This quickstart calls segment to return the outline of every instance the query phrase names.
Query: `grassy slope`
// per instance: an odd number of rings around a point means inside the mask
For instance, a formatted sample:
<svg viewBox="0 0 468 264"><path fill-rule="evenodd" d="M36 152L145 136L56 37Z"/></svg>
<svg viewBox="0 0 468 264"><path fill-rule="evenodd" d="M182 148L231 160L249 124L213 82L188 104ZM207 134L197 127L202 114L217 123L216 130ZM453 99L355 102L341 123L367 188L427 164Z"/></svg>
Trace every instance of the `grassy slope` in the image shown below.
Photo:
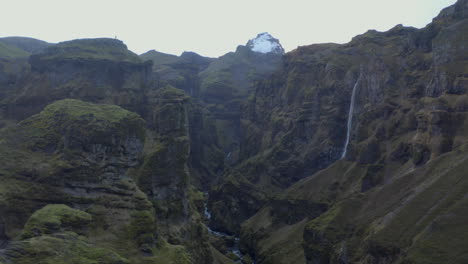
<svg viewBox="0 0 468 264"><path fill-rule="evenodd" d="M2 59L6 59L25 58L27 57L31 54L21 49L11 45L9 45L5 43L0 42L0 58Z"/></svg>
<svg viewBox="0 0 468 264"><path fill-rule="evenodd" d="M47 47L53 45L53 44L40 40L32 38L24 37L3 37L5 38L0 38L0 42L3 43L16 47L29 53L36 53L41 51Z"/></svg>
<svg viewBox="0 0 468 264"><path fill-rule="evenodd" d="M358 264L366 259L384 257L396 260L405 258L413 263L438 263L442 260L452 263L463 263L466 259L466 244L465 239L467 230L465 225L460 224L467 217L463 210L467 203L466 191L468 187L468 182L464 175L468 167L468 150L466 145L454 151L443 155L424 166L402 175L396 175L394 180L367 193L351 195L336 204L326 213L308 223L305 234L305 249L311 259L313 255L334 256L339 245L347 241L349 257ZM307 185L303 185L303 192L294 194L307 196ZM310 179L309 186L314 185L314 180ZM335 177L332 172L328 177ZM432 262L425 262L430 258Z"/></svg>
<svg viewBox="0 0 468 264"><path fill-rule="evenodd" d="M153 61L153 66L159 65L170 64L175 63L181 59L177 56L169 54L167 54L155 51L156 50L152 50L140 55L139 57L144 60L149 60Z"/></svg>
<svg viewBox="0 0 468 264"><path fill-rule="evenodd" d="M274 87L292 95L286 99L308 95L307 88L311 95L317 87L307 87L307 76L299 76L301 67L322 63L337 72L354 68L358 72L358 67L369 63L368 58L374 56L379 63L368 69L358 95L362 103L355 116L356 126L350 147L349 161L341 160L307 178L296 183L276 198L288 201L301 200L326 203L330 208L325 214L309 222L304 232L292 236L288 241L292 243L305 240L305 251L309 262L313 259L327 263L341 263L339 258L348 255L348 261L355 263L372 263L386 259L387 263L398 263L403 260L412 263L466 263L466 225L461 224L467 218L463 211L466 206L466 180L462 176L466 171L468 153L466 148L468 125L466 86L464 91L446 92L434 97L425 97L420 87L425 87L436 73L426 65L436 61L455 84L464 82L467 62L462 37L466 29L466 20L443 29L434 41L436 49L433 53L416 49L400 60L406 39L415 30L399 26L385 33L370 31L355 38L349 45L329 47L321 50L319 45L304 47L289 53L291 65L295 66L288 75L288 90L281 87ZM243 238L249 239L248 232L256 234L257 250L263 258L280 248L284 249L278 230L292 227L284 223L276 224L273 216L264 212L265 208L243 224ZM325 99L339 82L317 76L314 85L330 87L322 92L320 109L316 109L324 120L337 120L330 118L324 118L323 114L340 112ZM433 151L426 165L413 166L422 160L418 144L424 145ZM384 97L381 106L372 102L371 92L381 92ZM362 191L365 179L375 184L369 191ZM399 153L404 156L395 158L399 146L409 146L413 148ZM315 138L324 130L314 131L314 125L307 125ZM285 110L270 109L276 116L285 115ZM384 78L387 70L391 77L381 84L379 78ZM425 32L417 33L419 38L434 28L428 27ZM271 263L288 263L278 258ZM408 70L404 75L405 80L400 78L403 70ZM378 134L378 130L385 131L384 136ZM292 249L284 254L294 255ZM306 125L310 122L306 117L303 121ZM321 125L322 130L328 126Z"/></svg>
<svg viewBox="0 0 468 264"><path fill-rule="evenodd" d="M37 263L38 259L46 263L129 263L118 255L134 260L141 264L139 246L153 239L154 218L151 205L145 196L129 178L118 173L119 179L106 180L99 168L84 156L100 152L98 145L107 148L106 157L115 160L117 167L128 167L125 161L127 152L134 152L127 142L137 138L143 143L144 122L138 115L113 105L97 105L67 98L46 107L42 112L0 132L0 155L3 161L0 165L0 177L4 183L0 189L0 206L8 237L16 239L7 252L19 252L10 257L18 263ZM94 186L101 186L93 190L94 195L64 191L63 181L72 185L77 183L86 188L91 181ZM81 205L87 212L83 212L63 206L47 206L38 211L43 205L65 203L71 206ZM126 152L119 155L119 148L126 148ZM22 231L23 223L27 223ZM21 232L23 240L18 236Z"/></svg>
<svg viewBox="0 0 468 264"><path fill-rule="evenodd" d="M458 128L456 149L432 160L422 167L414 167L411 160L404 164L396 164L389 162L378 170L386 172L386 181L368 192L361 193L362 180L373 170L373 165L365 165L344 161L340 161L293 185L279 198L287 201L302 200L329 204L331 210L307 224L304 232L290 232L286 240L280 231L293 228L299 224L274 224L275 220L271 213L264 213L268 206L243 224L243 238L247 240L252 236L257 236L256 251L261 256L271 256L283 250L282 256L298 256L296 248L290 246L294 244L302 244L305 235L305 249L309 259L316 255L327 256L328 261L337 256L343 244L348 246L349 257L358 264L365 259L390 256L395 260L406 258L409 263L441 263L442 259L450 263L464 263L466 259L466 225L462 224L467 215L462 209L466 209L468 184L465 174L468 168L468 154L466 133L468 126L464 125ZM288 263L287 258L277 257L271 263ZM462 123L466 123L466 114L458 113L464 117Z"/></svg>
<svg viewBox="0 0 468 264"><path fill-rule="evenodd" d="M46 49L39 55L42 60L67 59L91 59L100 60L123 61L137 63L141 62L140 57L127 49L126 45L122 42L118 40L101 38L102 39L80 39L69 41L59 43Z"/></svg>
<svg viewBox="0 0 468 264"><path fill-rule="evenodd" d="M177 84L183 83L186 80L182 73L177 70L173 68L174 64L181 62L181 58L177 56L169 54L159 52L152 50L138 56L145 61L149 60L153 62L153 71L157 73L163 80L167 81L171 81Z"/></svg>
<svg viewBox="0 0 468 264"><path fill-rule="evenodd" d="M94 140L114 131L115 135L124 136L124 134L130 132L126 129L122 129L122 122L135 125L143 122L137 114L128 111L114 105L97 105L73 99L64 99L53 103L47 106L41 113L19 123L19 129L15 131L11 130L6 132L6 136L19 145L31 149L39 149L60 143L62 135L68 131L73 131L75 138L81 137L84 140ZM143 137L143 131L139 131L139 136ZM108 141L108 139L103 139L103 141Z"/></svg>

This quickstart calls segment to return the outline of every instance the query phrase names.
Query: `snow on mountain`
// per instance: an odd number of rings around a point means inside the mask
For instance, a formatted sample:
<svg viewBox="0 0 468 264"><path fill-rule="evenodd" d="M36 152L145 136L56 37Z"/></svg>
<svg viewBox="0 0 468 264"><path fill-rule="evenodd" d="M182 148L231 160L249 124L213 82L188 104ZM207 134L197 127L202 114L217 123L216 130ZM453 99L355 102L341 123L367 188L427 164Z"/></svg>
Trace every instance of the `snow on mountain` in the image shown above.
<svg viewBox="0 0 468 264"><path fill-rule="evenodd" d="M257 37L248 41L247 45L252 51L260 53L273 53L284 54L284 50L283 48L279 42L279 40L275 38L268 33L264 32L257 35Z"/></svg>

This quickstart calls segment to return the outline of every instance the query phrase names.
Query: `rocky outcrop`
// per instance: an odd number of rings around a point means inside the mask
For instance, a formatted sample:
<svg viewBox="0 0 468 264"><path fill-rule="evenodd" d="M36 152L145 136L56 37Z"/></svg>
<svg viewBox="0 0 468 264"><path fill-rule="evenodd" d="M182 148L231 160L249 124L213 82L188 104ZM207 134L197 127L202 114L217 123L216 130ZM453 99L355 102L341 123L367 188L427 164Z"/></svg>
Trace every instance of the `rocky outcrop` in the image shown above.
<svg viewBox="0 0 468 264"><path fill-rule="evenodd" d="M166 83L183 90L192 97L197 98L200 93L200 81L199 73L205 70L214 59L201 56L193 52L185 52L178 56L163 53L153 50L145 53L139 56L145 61L149 60L153 62L153 71L157 80L157 86L162 86Z"/></svg>
<svg viewBox="0 0 468 264"><path fill-rule="evenodd" d="M258 81L267 78L281 67L282 57L282 53L258 53L245 46L238 46L235 52L229 53L212 62L204 71L200 72L200 93L199 98L205 104L215 120L215 132L219 139L218 144L223 152L225 157L225 163L230 166L237 163L241 160L240 156L240 146L242 143L241 116L247 99L253 95L254 91L254 84Z"/></svg>
<svg viewBox="0 0 468 264"><path fill-rule="evenodd" d="M2 181L6 184L2 191L2 202L0 207L3 217L6 234L10 240L16 237L20 231L23 239L33 239L27 243L45 243L52 248L55 243L61 243L59 238L54 242L43 236L71 231L80 234L84 234L91 239L117 245L123 241L129 241L129 247L146 251L151 250L155 242L153 207L144 193L140 191L129 173L129 169L138 166L145 140L144 121L136 114L113 105L95 105L76 100L68 99L50 104L39 114L25 120L15 126L5 129L2 133L1 156L8 163L2 163L1 171ZM6 254L7 258L29 258L33 256L28 253L12 256L8 253L16 249L16 242L12 240ZM63 203L86 212L79 212L66 206L49 206L47 205ZM103 230L113 236L102 237ZM85 226L89 226L88 230L80 230ZM41 211L34 212L45 205ZM85 243L78 239L76 243ZM38 236L42 238L31 238Z"/></svg>
<svg viewBox="0 0 468 264"><path fill-rule="evenodd" d="M270 189L270 197L261 203L266 206L245 222L241 232L245 238L247 250L255 252L260 263L288 263L279 257L273 261L268 256L283 245L275 230L300 227L295 222L279 224L274 222L274 213L266 214L271 206L268 201L276 201L283 188L288 187L283 203L293 199L325 204L329 209L322 216L301 216L298 220L309 221L302 236L300 231L287 239L304 244L305 257L299 263L394 263L404 259L410 263L424 263L420 252L412 253L416 244L418 249L429 246L429 242L407 243L402 240L383 238L378 242L368 237L378 233L392 221L394 230L402 228L412 229L409 219L427 219L426 225L420 222L422 230L429 227L433 218L408 211L399 213L410 204L396 202L414 197L394 193L395 203L382 209L384 203L374 203L379 195L383 201L399 188L394 185L411 182L407 190L425 190L435 182L421 180L440 177L450 181L448 171L463 171L459 167L466 154L464 149L467 113L458 106L467 97L463 83L467 62L462 41L456 38L464 33L466 1L459 1L454 6L446 10L427 27L420 30L398 26L387 32L369 31L345 45L315 45L299 48L285 56L285 74L258 84L255 97L247 109L244 121L247 138L243 148L247 160L233 170L235 175L253 184L255 190ZM352 87L358 81L348 151L344 160L339 160L346 133L346 119ZM241 204L249 198L234 189L231 195L218 202L221 208L234 203ZM462 247L459 243L452 252L443 245L436 246L457 263L463 263L454 252ZM378 216L372 213L381 209L389 215L383 222L373 222ZM232 211L229 219L238 219L237 228L250 216L240 218L236 211ZM300 255L291 248L282 254ZM453 160L453 165L442 165L445 159ZM418 239L416 230L407 239ZM433 166L439 166L440 172L428 170ZM225 187L221 184L220 189L231 187L228 180ZM460 217L456 212L452 222ZM449 209L439 206L440 212Z"/></svg>
<svg viewBox="0 0 468 264"><path fill-rule="evenodd" d="M284 55L280 48L262 52L280 44L266 33L218 59L207 58L188 52L175 56L152 51L140 56L131 53L121 41L110 39L73 40L33 51L32 46L0 42L0 179L0 263L61 262L138 263L230 263L242 258L245 263L466 263L466 185L468 102L466 41L468 1L459 0L422 29L397 26L386 32L368 31L346 44L321 44L301 47Z"/></svg>
<svg viewBox="0 0 468 264"><path fill-rule="evenodd" d="M433 263L449 260L455 263L463 263L467 256L462 253L463 244L456 241L464 236L465 228L458 225L449 228L451 221L457 222L465 218L461 212L466 203L466 199L462 198L465 192L464 182L460 177L466 163L466 145L457 150L437 158L423 167L418 168L405 174L397 174L394 180L363 194L347 196L347 199L335 204L329 211L308 223L304 232L304 248L307 259L310 263L341 263L342 259L347 259L348 263L363 261L367 263L395 263L399 262L418 263ZM448 235L447 228L451 229L451 239L446 240L443 236ZM445 186L453 186L454 181L458 181L457 188L445 188Z"/></svg>
<svg viewBox="0 0 468 264"><path fill-rule="evenodd" d="M37 54L32 55L29 59L31 71L27 73L23 73L21 78L14 87L14 93L8 94L3 110L3 116L12 119L22 119L38 112L46 105L56 100L72 98L95 102L116 104L141 114L145 113L140 103L145 102L144 92L151 86L151 62L143 63L136 54L131 53L121 41L110 39L86 39L60 43L49 47Z"/></svg>
<svg viewBox="0 0 468 264"><path fill-rule="evenodd" d="M199 214L199 203L204 201L199 191L194 188L192 184L196 184L201 181L193 172L201 171L201 168L190 168L190 162L189 158L192 154L190 125L191 117L189 113L193 106L189 97L184 91L168 85L158 90L152 95L155 101L151 101L151 110L147 117L148 122L147 139L145 146L145 156L142 165L136 174L139 186L147 195L151 201L155 210L159 235L174 245L185 246L189 251L194 262L198 263L211 262L211 256L207 234Z"/></svg>
<svg viewBox="0 0 468 264"><path fill-rule="evenodd" d="M76 121L77 116L51 114L50 119L55 122L38 131L28 127L36 127L36 117L22 121L27 129L18 129L25 140L8 130L12 140L26 144L27 151L44 152L54 156L59 149L64 149L64 156L83 155L86 163L79 162L61 172L71 180L77 178L85 181L62 182L53 188L75 195L88 193L99 197L102 190L112 193L108 199L98 198L105 204L121 204L116 206L128 214L127 206L134 207L131 203L134 195L144 204L146 211L130 213L120 219L118 213L90 199L88 203L96 203L96 213L102 218L113 217L111 222L132 223L122 239L120 229L125 228L120 225L111 231L120 238L113 238L115 243L130 238L135 241L140 252L159 258L165 254L185 254L187 248L191 251L192 261L204 262L211 257L208 245L203 241L206 234L193 201L199 198L191 186L189 159L190 151L190 136L189 121L192 117L191 105L187 96L183 91L161 82L151 72L151 63L142 63L138 57L127 50L124 44L117 40L97 39L93 40L77 40L56 45L30 58L31 70L23 73L19 82L12 87L19 93L8 93L2 106L5 118L19 119L37 112L45 105L54 100L64 98L78 98L86 101L116 104L140 114L147 121L139 126L140 143L129 141L121 142L116 140L120 127L116 128L116 136L98 131L96 135L89 132L101 128L101 121L94 121L96 113L88 113L89 104L84 103L76 109L69 109L64 106L68 103L75 104L73 100L63 103L57 108L56 104L47 107L40 116L48 115L51 110L56 111L68 110L84 115L83 120ZM50 203L60 203L62 198L57 197L49 201L44 201L25 212L15 228L20 229L22 224L37 207ZM98 183L87 178L89 166L113 179L102 178L103 182ZM101 168L102 159L109 158L108 151L129 155L127 160L122 157ZM113 150L105 146L86 145L95 140L118 145L121 150ZM132 167L125 180L114 180L111 173L123 174ZM29 135L37 132L41 137L29 140ZM61 134L67 135L74 130L75 136L60 138ZM184 58L197 61L196 57L186 54ZM109 223L99 222L109 231ZM30 207L32 202L28 200L24 203ZM12 220L19 216L11 213ZM101 118L114 117L104 114ZM129 162L125 166L118 162ZM199 177L192 182L200 182ZM159 232L156 241L156 228ZM42 126L42 119L37 122ZM7 125L12 124L5 119ZM158 217L162 220L155 222ZM88 121L93 124L87 126Z"/></svg>
<svg viewBox="0 0 468 264"><path fill-rule="evenodd" d="M213 216L209 224L212 228L230 234L238 235L239 233L238 224L259 210L265 202L267 197L266 194L256 190L252 185L245 182L238 182L234 180L233 181L224 183L223 188L215 189L210 192L210 198L208 208ZM242 199L238 199L237 197L242 197Z"/></svg>

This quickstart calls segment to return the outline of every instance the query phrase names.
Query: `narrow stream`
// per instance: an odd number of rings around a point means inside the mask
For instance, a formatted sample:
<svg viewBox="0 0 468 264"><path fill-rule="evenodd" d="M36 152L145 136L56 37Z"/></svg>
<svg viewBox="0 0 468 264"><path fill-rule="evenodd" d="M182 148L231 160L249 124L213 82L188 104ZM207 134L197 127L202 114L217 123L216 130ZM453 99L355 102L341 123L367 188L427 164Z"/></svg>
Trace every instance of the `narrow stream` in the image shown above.
<svg viewBox="0 0 468 264"><path fill-rule="evenodd" d="M234 262L237 263L243 264L245 263L241 260L244 256L240 250L239 248L240 238L227 234L226 233L213 230L207 224L206 226L208 230L208 232L214 236L215 236L224 240L230 241L234 241L233 246L229 247L228 246L228 251L232 253L239 258ZM206 219L210 220L212 216L211 213L208 208L207 203L205 200L204 207L204 214L206 218ZM204 193L207 198L208 198L208 193Z"/></svg>

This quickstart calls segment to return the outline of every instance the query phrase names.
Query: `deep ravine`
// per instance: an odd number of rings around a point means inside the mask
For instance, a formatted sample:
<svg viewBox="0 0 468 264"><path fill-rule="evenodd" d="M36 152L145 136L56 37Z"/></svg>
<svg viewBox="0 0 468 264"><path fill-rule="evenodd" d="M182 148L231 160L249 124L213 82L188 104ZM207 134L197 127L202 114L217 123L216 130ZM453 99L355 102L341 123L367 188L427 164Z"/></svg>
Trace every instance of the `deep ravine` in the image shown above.
<svg viewBox="0 0 468 264"><path fill-rule="evenodd" d="M232 253L238 258L235 262L236 263L245 264L242 260L244 256L240 250L239 247L240 242L240 238L226 233L217 231L210 228L208 224L206 224L206 227L209 233L214 236L220 238L224 240L229 240L234 241L234 242L233 246L229 247L228 246L228 251ZM208 197L208 193L204 192L206 199L206 200L204 204L204 213L205 219L210 220L212 216L212 215L208 208L207 203ZM255 264L254 260L252 263Z"/></svg>

